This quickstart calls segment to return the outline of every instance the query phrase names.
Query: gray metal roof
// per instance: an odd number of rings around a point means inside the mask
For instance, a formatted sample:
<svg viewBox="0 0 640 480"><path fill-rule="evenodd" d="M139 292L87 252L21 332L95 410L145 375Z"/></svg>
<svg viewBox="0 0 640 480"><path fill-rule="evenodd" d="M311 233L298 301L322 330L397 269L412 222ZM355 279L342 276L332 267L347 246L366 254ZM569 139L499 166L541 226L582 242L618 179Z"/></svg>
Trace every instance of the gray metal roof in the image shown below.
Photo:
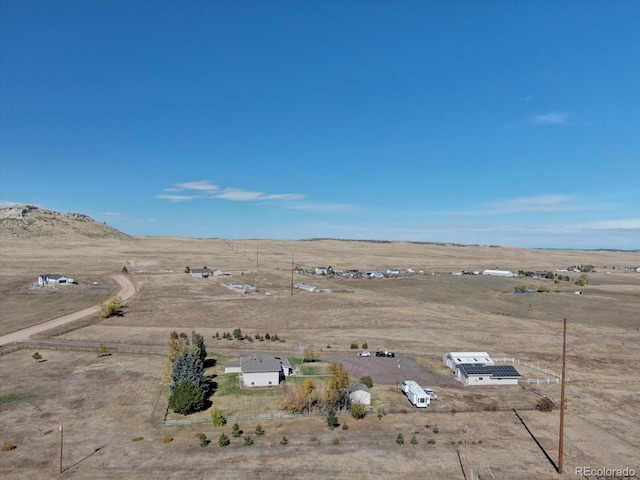
<svg viewBox="0 0 640 480"><path fill-rule="evenodd" d="M287 367L291 367L288 359L260 353L256 353L244 356L240 360L241 371L244 373L252 373L267 372L282 371L283 365Z"/></svg>

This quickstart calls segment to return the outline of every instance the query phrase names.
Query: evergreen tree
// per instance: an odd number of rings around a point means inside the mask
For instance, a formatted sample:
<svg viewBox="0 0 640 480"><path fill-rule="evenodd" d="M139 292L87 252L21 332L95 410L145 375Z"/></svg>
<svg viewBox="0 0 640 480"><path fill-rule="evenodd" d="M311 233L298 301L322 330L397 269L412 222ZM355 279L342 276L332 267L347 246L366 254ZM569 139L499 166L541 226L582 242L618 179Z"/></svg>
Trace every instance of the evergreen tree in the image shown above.
<svg viewBox="0 0 640 480"><path fill-rule="evenodd" d="M171 386L172 392L181 382L186 380L190 381L199 387L204 393L208 387L206 378L204 376L204 366L202 361L198 355L189 349L183 351L174 362L172 372L172 380L173 382Z"/></svg>
<svg viewBox="0 0 640 480"><path fill-rule="evenodd" d="M177 384L173 390L169 399L169 407L179 414L187 415L201 410L204 406L205 396L203 389L193 382L189 380L183 380Z"/></svg>

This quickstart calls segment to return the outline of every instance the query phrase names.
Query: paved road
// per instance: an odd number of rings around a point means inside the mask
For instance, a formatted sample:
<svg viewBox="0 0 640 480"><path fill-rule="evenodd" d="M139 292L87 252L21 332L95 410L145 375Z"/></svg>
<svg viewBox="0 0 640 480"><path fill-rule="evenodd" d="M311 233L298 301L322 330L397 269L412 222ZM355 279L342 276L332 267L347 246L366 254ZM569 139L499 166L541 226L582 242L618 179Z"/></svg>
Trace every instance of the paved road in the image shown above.
<svg viewBox="0 0 640 480"><path fill-rule="evenodd" d="M100 307L94 306L80 311L65 315L49 321L1 336L0 337L0 346L11 343L28 341L30 336L83 318L97 313ZM117 295L123 301L132 297L136 292L135 287L131 281L124 275L115 275L113 277L121 288Z"/></svg>

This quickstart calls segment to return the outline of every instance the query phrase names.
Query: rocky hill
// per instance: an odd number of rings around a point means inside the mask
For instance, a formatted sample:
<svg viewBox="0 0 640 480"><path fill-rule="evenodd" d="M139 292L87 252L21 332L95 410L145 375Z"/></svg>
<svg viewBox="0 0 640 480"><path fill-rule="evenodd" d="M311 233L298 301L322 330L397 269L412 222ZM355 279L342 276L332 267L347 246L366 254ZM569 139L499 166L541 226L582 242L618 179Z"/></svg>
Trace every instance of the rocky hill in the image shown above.
<svg viewBox="0 0 640 480"><path fill-rule="evenodd" d="M106 224L98 222L86 215L77 213L62 213L27 205L18 205L0 209L0 238L34 238L43 237L66 238L125 239L134 238Z"/></svg>

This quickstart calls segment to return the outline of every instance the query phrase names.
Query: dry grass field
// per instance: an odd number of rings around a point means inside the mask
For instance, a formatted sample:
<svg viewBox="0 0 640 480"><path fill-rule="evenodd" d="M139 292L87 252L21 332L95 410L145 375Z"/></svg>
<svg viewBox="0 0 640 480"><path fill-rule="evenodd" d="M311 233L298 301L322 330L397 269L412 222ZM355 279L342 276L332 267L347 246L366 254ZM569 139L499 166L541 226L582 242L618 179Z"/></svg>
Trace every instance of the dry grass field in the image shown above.
<svg viewBox="0 0 640 480"><path fill-rule="evenodd" d="M221 431L230 436L231 425L215 429L212 425L162 427L168 389L160 382L166 359L158 355L114 354L98 358L95 352L38 349L46 361L34 362L30 348L0 356L0 443L13 443L17 448L0 453L0 477L15 479L49 478L59 473L59 422L64 421L64 475L82 479L211 478L325 478L339 475L354 478L405 478L462 479L465 464L481 479L575 478L575 467L632 468L640 475L640 391L632 375L640 361L640 274L625 272L624 267L640 267L640 255L634 252L535 250L495 247L323 240L313 241L238 241L143 237L101 240L67 236L64 240L3 238L0 253L0 334L90 306L117 291L110 278L126 267L138 293L125 303L124 315L62 334L55 339L96 343L129 340L166 343L171 331L197 331L204 335L210 355L220 359L208 372L221 376L224 361L250 350L267 350L298 358L305 347L312 346L325 361L341 361L355 378L367 371L374 380L374 409L385 409L386 415L371 414L361 421L341 416L349 429L327 430L323 418L240 419L241 428L256 441L251 447L236 439L225 449L216 444ZM518 387L461 387L441 362L447 351L486 350L494 357L512 357L560 372L563 318L568 318L567 403L564 475L558 475L545 453L557 462L559 412L545 414L532 409L541 394L559 400L559 385L528 385L525 380L544 377L538 371L517 365L524 378ZM584 263L596 266L589 285L579 288L572 282L465 275L453 277L452 271L494 268L517 270L554 270ZM425 274L395 279L333 279L292 273L292 264L308 270L321 265L346 270L410 268ZM411 376L435 386L440 398L428 411L416 411L397 390L396 381ZM277 411L277 393L254 394L230 405L222 396L217 406L241 417ZM51 290L30 288L40 273L62 273L77 279L80 285ZM277 334L284 342L243 342L213 339L213 335L241 328L244 335ZM357 358L350 345L365 342L372 351L383 348L396 351L401 367L393 359ZM217 268L231 275L197 280L185 274L185 266ZM258 287L255 293L236 294L221 284L234 281ZM514 286L524 283L531 289L548 286L549 293L512 294ZM317 286L316 294L291 289L292 280ZM203 431L213 442L200 448L196 434ZM262 438L252 435L259 421L267 432ZM399 432L404 435L405 445L395 443ZM516 408L530 433L512 409ZM290 443L280 445L283 434Z"/></svg>

